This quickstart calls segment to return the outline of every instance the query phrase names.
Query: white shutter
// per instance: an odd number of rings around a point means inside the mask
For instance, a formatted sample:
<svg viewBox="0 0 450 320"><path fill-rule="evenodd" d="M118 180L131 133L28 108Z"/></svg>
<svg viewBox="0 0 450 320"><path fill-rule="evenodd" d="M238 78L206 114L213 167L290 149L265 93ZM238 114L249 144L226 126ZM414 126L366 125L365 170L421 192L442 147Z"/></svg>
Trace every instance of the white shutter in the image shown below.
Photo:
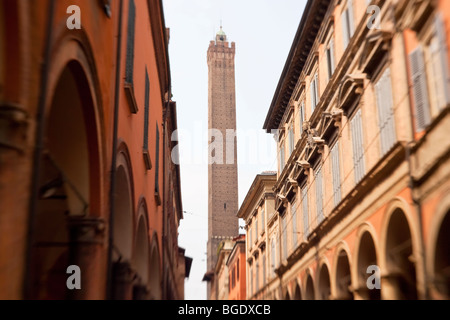
<svg viewBox="0 0 450 320"><path fill-rule="evenodd" d="M332 74L334 73L335 69L335 51L334 38L332 37L329 44L330 58L331 68Z"/></svg>
<svg viewBox="0 0 450 320"><path fill-rule="evenodd" d="M264 207L261 211L261 229L264 233L265 229L265 212Z"/></svg>
<svg viewBox="0 0 450 320"><path fill-rule="evenodd" d="M332 165L333 184L334 204L336 206L340 203L341 199L341 187L340 170L339 149L339 142L336 142L331 151Z"/></svg>
<svg viewBox="0 0 450 320"><path fill-rule="evenodd" d="M294 131L293 124L292 124L289 129L289 156L291 155L294 150L295 146L295 136Z"/></svg>
<svg viewBox="0 0 450 320"><path fill-rule="evenodd" d="M444 22L442 14L438 14L435 18L435 28L439 44L440 44L439 52L440 56L441 64L443 86L444 88L445 101L447 105L450 103L450 76L449 72L448 59L447 42ZM437 107L441 108L444 106L439 106Z"/></svg>
<svg viewBox="0 0 450 320"><path fill-rule="evenodd" d="M395 122L393 108L393 101L390 72L390 69L388 68L375 86L376 90L379 120L380 137L381 145L381 155L384 156L394 145L396 141Z"/></svg>
<svg viewBox="0 0 450 320"><path fill-rule="evenodd" d="M300 134L300 138L303 132L303 124L305 121L305 105L303 101L300 107L299 112Z"/></svg>
<svg viewBox="0 0 450 320"><path fill-rule="evenodd" d="M347 5L347 7L349 19L350 35L350 40L353 35L355 31L354 18L353 1L354 0L348 0Z"/></svg>
<svg viewBox="0 0 450 320"><path fill-rule="evenodd" d="M309 221L308 202L308 194L307 185L306 185L302 188L301 192L302 192L302 207L303 215L303 227L304 239L306 242L308 235L309 237Z"/></svg>
<svg viewBox="0 0 450 320"><path fill-rule="evenodd" d="M323 212L323 195L322 174L322 168L319 168L316 173L315 177L316 193L316 200L317 220L317 225L318 225L322 222L324 217Z"/></svg>
<svg viewBox="0 0 450 320"><path fill-rule="evenodd" d="M363 139L361 108L355 115L351 122L351 127L353 150L354 169L355 179L355 183L357 184L361 181L364 176L365 172L364 160Z"/></svg>
<svg viewBox="0 0 450 320"><path fill-rule="evenodd" d="M341 19L342 23L342 30L344 49L348 46L350 38L349 37L349 22L348 18L347 9L342 13Z"/></svg>
<svg viewBox="0 0 450 320"><path fill-rule="evenodd" d="M410 54L410 59L414 96L414 101L416 116L416 121L417 131L423 131L427 127L431 120L429 107L428 96L428 92L426 80L425 67L422 48L420 46Z"/></svg>
<svg viewBox="0 0 450 320"><path fill-rule="evenodd" d="M316 72L315 77L315 103L316 107L319 102L319 82L318 75Z"/></svg>
<svg viewBox="0 0 450 320"><path fill-rule="evenodd" d="M315 82L315 78L316 77L312 78L310 87L311 105L311 115L314 111L316 106L316 101L315 96L316 98L315 90L316 92L315 86L316 86Z"/></svg>

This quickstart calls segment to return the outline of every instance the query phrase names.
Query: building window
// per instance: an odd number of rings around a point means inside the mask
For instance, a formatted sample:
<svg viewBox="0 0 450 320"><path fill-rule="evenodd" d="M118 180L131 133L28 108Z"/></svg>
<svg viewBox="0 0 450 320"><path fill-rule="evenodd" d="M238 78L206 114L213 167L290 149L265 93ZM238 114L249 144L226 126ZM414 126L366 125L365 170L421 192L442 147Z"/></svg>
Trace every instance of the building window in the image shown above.
<svg viewBox="0 0 450 320"><path fill-rule="evenodd" d="M271 253L270 251L271 257L271 273L272 277L275 276L276 260L276 245L274 239L272 239L271 244Z"/></svg>
<svg viewBox="0 0 450 320"><path fill-rule="evenodd" d="M410 54L410 61L413 86L413 91L415 111L416 131L420 132L426 129L431 122L432 118L450 103L450 79L448 67L448 58L445 27L441 13L435 16L431 32L425 41L425 45L419 47Z"/></svg>
<svg viewBox="0 0 450 320"><path fill-rule="evenodd" d="M363 140L362 117L362 112L360 108L351 121L351 130L353 150L354 172L355 179L355 183L358 184L363 178L365 174Z"/></svg>
<svg viewBox="0 0 450 320"><path fill-rule="evenodd" d="M295 146L295 138L294 129L294 125L292 122L289 127L288 135L289 143L289 158L294 150Z"/></svg>
<svg viewBox="0 0 450 320"><path fill-rule="evenodd" d="M295 250L297 246L298 237L297 226L297 205L295 200L291 203L291 207L292 225L292 250Z"/></svg>
<svg viewBox="0 0 450 320"><path fill-rule="evenodd" d="M232 281L231 286L234 290L235 287L236 281L236 273L235 268L236 270L235 266L232 271Z"/></svg>
<svg viewBox="0 0 450 320"><path fill-rule="evenodd" d="M316 73L311 79L310 91L311 101L311 113L313 113L316 107L319 102L319 91L318 84L319 86L318 78L318 74Z"/></svg>
<svg viewBox="0 0 450 320"><path fill-rule="evenodd" d="M342 21L343 38L344 42L344 47L345 49L348 45L353 35L355 30L354 23L353 4L353 0L347 0L347 5L345 9L342 13L341 19Z"/></svg>
<svg viewBox="0 0 450 320"><path fill-rule="evenodd" d="M287 259L287 232L288 234L287 227L287 215L285 214L282 218L282 259L283 261Z"/></svg>
<svg viewBox="0 0 450 320"><path fill-rule="evenodd" d="M256 275L255 279L256 285L255 292L256 294L259 290L259 261L257 261L256 264L256 271L255 269Z"/></svg>
<svg viewBox="0 0 450 320"><path fill-rule="evenodd" d="M280 168L279 166L280 176L283 171L285 167L285 144L283 140L281 143L279 158Z"/></svg>
<svg viewBox="0 0 450 320"><path fill-rule="evenodd" d="M428 92L426 78L425 67L422 47L420 45L417 49L412 52L409 56L410 60L413 85L414 99L415 112L416 124L416 130L419 132L424 130L429 124L431 120L428 98Z"/></svg>
<svg viewBox="0 0 450 320"><path fill-rule="evenodd" d="M302 102L299 108L299 126L300 138L304 130L303 129L303 124L304 124L306 120L305 113L305 104L306 103Z"/></svg>
<svg viewBox="0 0 450 320"><path fill-rule="evenodd" d="M335 68L335 48L333 34L327 46L326 52L327 62L328 79L330 80L331 79L333 74L334 74Z"/></svg>
<svg viewBox="0 0 450 320"><path fill-rule="evenodd" d="M263 233L265 230L265 211L264 206L261 210L261 229Z"/></svg>
<svg viewBox="0 0 450 320"><path fill-rule="evenodd" d="M309 236L309 214L308 197L308 193L307 184L306 184L301 188L302 202L303 224L303 227L304 241L307 241L307 237Z"/></svg>
<svg viewBox="0 0 450 320"><path fill-rule="evenodd" d="M251 225L251 221L249 221L248 228L248 250L250 251L252 247L252 235L253 229Z"/></svg>
<svg viewBox="0 0 450 320"><path fill-rule="evenodd" d="M427 60L429 65L430 75L429 80L431 80L429 87L433 89L434 93L431 97L431 103L435 110L440 111L450 103L450 81L448 65L448 55L446 43L446 34L444 22L442 14L437 14L434 20L434 26L432 38L429 43Z"/></svg>
<svg viewBox="0 0 450 320"><path fill-rule="evenodd" d="M155 149L156 147L155 154L155 194L159 196L159 190L160 192L159 183L159 168L160 148L160 134L159 130L158 123L156 123L156 140Z"/></svg>
<svg viewBox="0 0 450 320"><path fill-rule="evenodd" d="M129 84L133 84L134 60L135 35L135 31L136 9L134 0L130 0L129 3L128 17L127 36L127 42L126 63L126 67L125 82Z"/></svg>
<svg viewBox="0 0 450 320"><path fill-rule="evenodd" d="M144 129L144 143L143 147L146 151L148 150L148 146L149 120L149 88L150 90L149 77L148 72L146 67L145 74L145 100Z"/></svg>
<svg viewBox="0 0 450 320"><path fill-rule="evenodd" d="M241 260L237 259L237 281L239 281L239 277L240 271L239 273L240 267L240 261Z"/></svg>
<svg viewBox="0 0 450 320"><path fill-rule="evenodd" d="M267 285L266 284L266 255L264 251L264 254L262 256L262 272L263 282L263 286Z"/></svg>
<svg viewBox="0 0 450 320"><path fill-rule="evenodd" d="M379 118L379 125L381 144L381 155L384 156L394 145L396 141L395 124L394 114L393 107L393 101L391 81L390 70L388 67L375 86L376 92L378 110Z"/></svg>
<svg viewBox="0 0 450 320"><path fill-rule="evenodd" d="M318 225L322 222L324 218L323 205L323 183L322 178L323 180L322 171L322 167L320 167L316 170L315 175L316 196L316 205L317 221L317 225Z"/></svg>
<svg viewBox="0 0 450 320"><path fill-rule="evenodd" d="M258 240L258 220L256 215L254 223L254 242L256 243Z"/></svg>
<svg viewBox="0 0 450 320"><path fill-rule="evenodd" d="M334 206L336 206L340 203L341 199L341 188L340 167L339 146L339 142L337 141L332 148L331 151L332 168L333 184Z"/></svg>
<svg viewBox="0 0 450 320"><path fill-rule="evenodd" d="M249 289L250 297L254 296L253 295L253 273L252 266L250 266L249 269L249 273L250 287Z"/></svg>

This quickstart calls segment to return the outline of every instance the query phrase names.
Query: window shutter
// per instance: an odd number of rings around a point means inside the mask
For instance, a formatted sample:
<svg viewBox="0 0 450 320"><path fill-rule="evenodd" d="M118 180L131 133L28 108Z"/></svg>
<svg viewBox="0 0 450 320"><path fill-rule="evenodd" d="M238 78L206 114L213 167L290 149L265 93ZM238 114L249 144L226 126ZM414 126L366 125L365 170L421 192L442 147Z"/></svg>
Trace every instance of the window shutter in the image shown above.
<svg viewBox="0 0 450 320"><path fill-rule="evenodd" d="M355 31L354 18L353 1L354 0L348 0L347 6L348 12L349 21L350 33L350 38L352 37Z"/></svg>
<svg viewBox="0 0 450 320"><path fill-rule="evenodd" d="M267 284L266 283L266 254L264 253L262 257L262 269L263 285ZM239 266L238 267L239 269Z"/></svg>
<svg viewBox="0 0 450 320"><path fill-rule="evenodd" d="M135 21L136 11L135 4L134 0L130 0L129 3L128 21L127 32L127 40L126 63L126 70L125 81L129 84L133 84L134 60L135 35Z"/></svg>
<svg viewBox="0 0 450 320"><path fill-rule="evenodd" d="M259 262L257 262L256 265L256 280L255 278L256 282L255 280L256 284L256 288L255 293L259 291Z"/></svg>
<svg viewBox="0 0 450 320"><path fill-rule="evenodd" d="M412 75L414 96L414 100L416 116L416 121L417 131L423 131L427 127L431 120L429 107L428 96L428 92L426 80L425 67L422 48L420 46L410 54L411 71Z"/></svg>
<svg viewBox="0 0 450 320"><path fill-rule="evenodd" d="M149 121L149 92L150 88L149 77L148 72L146 67L145 74L145 97L144 124L144 136L143 149L148 152L148 145Z"/></svg>
<svg viewBox="0 0 450 320"><path fill-rule="evenodd" d="M310 88L311 104L311 113L313 113L315 109L316 105L316 101L315 96L316 98L315 90L316 92L315 86L316 86L315 82L315 78L313 78L311 82Z"/></svg>
<svg viewBox="0 0 450 320"><path fill-rule="evenodd" d="M355 183L357 184L361 181L364 176L365 172L364 159L363 140L362 119L361 115L362 113L360 108L355 115L351 122L352 139L353 151L354 169L355 179Z"/></svg>
<svg viewBox="0 0 450 320"><path fill-rule="evenodd" d="M271 268L272 276L276 275L275 274L274 269L275 271L276 255L276 251L275 242L272 238L271 251Z"/></svg>
<svg viewBox="0 0 450 320"><path fill-rule="evenodd" d="M293 123L290 127L289 132L289 145L290 149L289 152L289 156L291 155L294 150L295 146L295 136L293 128Z"/></svg>
<svg viewBox="0 0 450 320"><path fill-rule="evenodd" d="M334 205L336 206L340 203L341 199L341 188L340 171L339 150L339 142L336 142L331 151L332 163L333 186L334 201Z"/></svg>
<svg viewBox="0 0 450 320"><path fill-rule="evenodd" d="M156 144L155 167L155 192L159 194L160 189L159 186L159 168L160 148L160 134L158 126L158 123L156 123Z"/></svg>
<svg viewBox="0 0 450 320"><path fill-rule="evenodd" d="M297 235L298 237L297 230L297 207L296 202L294 202L291 204L292 216L292 236L293 242L292 240L293 247L293 249L294 251L297 245Z"/></svg>
<svg viewBox="0 0 450 320"><path fill-rule="evenodd" d="M249 269L250 285L250 296L253 296L253 274L252 270L253 272L251 265Z"/></svg>
<svg viewBox="0 0 450 320"><path fill-rule="evenodd" d="M253 227L252 229L250 224L249 226L248 233L249 237L248 242L248 249L250 250L252 246L252 237Z"/></svg>
<svg viewBox="0 0 450 320"><path fill-rule="evenodd" d="M342 14L341 18L342 24L342 32L344 45L344 49L348 46L350 38L349 37L349 21L347 12L347 8Z"/></svg>
<svg viewBox="0 0 450 320"><path fill-rule="evenodd" d="M302 188L301 193L302 191L302 199L303 223L303 229L304 239L306 242L308 235L309 237L309 221L308 202L308 196L307 187L306 185Z"/></svg>
<svg viewBox="0 0 450 320"><path fill-rule="evenodd" d="M323 196L322 175L322 168L321 168L317 170L315 178L316 190L316 200L317 220L317 225L318 225L322 222L324 217L323 210Z"/></svg>
<svg viewBox="0 0 450 320"><path fill-rule="evenodd" d="M439 52L441 61L441 68L443 75L443 80L442 78L444 88L445 100L447 106L450 102L450 77L448 64L447 43L445 28L444 22L442 14L438 14L435 18L435 28L439 44L440 44ZM442 106L438 106L441 108Z"/></svg>
<svg viewBox="0 0 450 320"><path fill-rule="evenodd" d="M335 70L335 55L334 42L334 38L332 37L329 44L330 63L331 70L330 79L333 74Z"/></svg>
<svg viewBox="0 0 450 320"><path fill-rule="evenodd" d="M303 101L302 103L299 110L300 126L300 136L302 135L303 131L303 125L305 121L305 105Z"/></svg>
<svg viewBox="0 0 450 320"><path fill-rule="evenodd" d="M390 72L390 69L387 69L381 78L376 85L376 92L378 109L379 121L380 136L381 144L381 155L383 156L394 146L396 139L395 126L395 122L393 108L393 101Z"/></svg>
<svg viewBox="0 0 450 320"><path fill-rule="evenodd" d="M265 211L266 210L262 209L261 214L261 229L264 233L265 229Z"/></svg>
<svg viewBox="0 0 450 320"><path fill-rule="evenodd" d="M316 72L315 77L315 105L316 107L319 102L319 84L318 75Z"/></svg>

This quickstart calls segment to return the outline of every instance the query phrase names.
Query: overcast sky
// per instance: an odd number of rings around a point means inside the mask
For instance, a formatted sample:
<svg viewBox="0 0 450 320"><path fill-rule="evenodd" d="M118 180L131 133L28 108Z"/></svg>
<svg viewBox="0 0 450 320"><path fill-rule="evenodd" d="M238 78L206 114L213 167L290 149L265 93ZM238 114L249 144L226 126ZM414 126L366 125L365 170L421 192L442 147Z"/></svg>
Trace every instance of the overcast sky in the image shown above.
<svg viewBox="0 0 450 320"><path fill-rule="evenodd" d="M186 255L194 259L190 276L186 283L186 299L202 300L206 298L206 285L201 281L206 270L206 253L207 235L208 193L207 138L208 118L208 74L206 54L209 43L219 28L221 19L229 41L236 41L236 88L238 148L239 202L241 204L256 175L266 170L276 170L276 152L274 139L262 129L265 119L307 0L163 0L167 28L171 28L170 50L170 59L174 100L177 101L178 120L181 160L181 188L185 213L180 229L179 246L186 248Z"/></svg>

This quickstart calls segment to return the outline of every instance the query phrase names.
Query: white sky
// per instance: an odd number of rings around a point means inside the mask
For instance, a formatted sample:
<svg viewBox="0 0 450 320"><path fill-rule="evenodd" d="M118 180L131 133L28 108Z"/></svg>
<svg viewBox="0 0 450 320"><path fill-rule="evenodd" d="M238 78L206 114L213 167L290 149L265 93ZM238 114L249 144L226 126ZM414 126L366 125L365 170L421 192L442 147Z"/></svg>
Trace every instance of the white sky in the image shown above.
<svg viewBox="0 0 450 320"><path fill-rule="evenodd" d="M307 0L163 0L166 26L171 29L170 50L170 58L174 99L177 103L178 125L180 132L181 173L183 206L186 213L180 227L179 246L186 248L186 255L194 259L190 276L186 283L185 295L188 300L202 300L206 298L206 285L201 281L206 270L206 259L208 200L208 169L206 161L207 154L208 100L208 74L206 54L209 43L219 28L221 19L229 41L236 41L236 89L238 144L239 204L243 201L251 184L258 173L269 170L276 170L276 158L275 143L271 135L266 133L262 128ZM257 133L257 149L251 149L256 146L243 134L239 135L239 131Z"/></svg>

